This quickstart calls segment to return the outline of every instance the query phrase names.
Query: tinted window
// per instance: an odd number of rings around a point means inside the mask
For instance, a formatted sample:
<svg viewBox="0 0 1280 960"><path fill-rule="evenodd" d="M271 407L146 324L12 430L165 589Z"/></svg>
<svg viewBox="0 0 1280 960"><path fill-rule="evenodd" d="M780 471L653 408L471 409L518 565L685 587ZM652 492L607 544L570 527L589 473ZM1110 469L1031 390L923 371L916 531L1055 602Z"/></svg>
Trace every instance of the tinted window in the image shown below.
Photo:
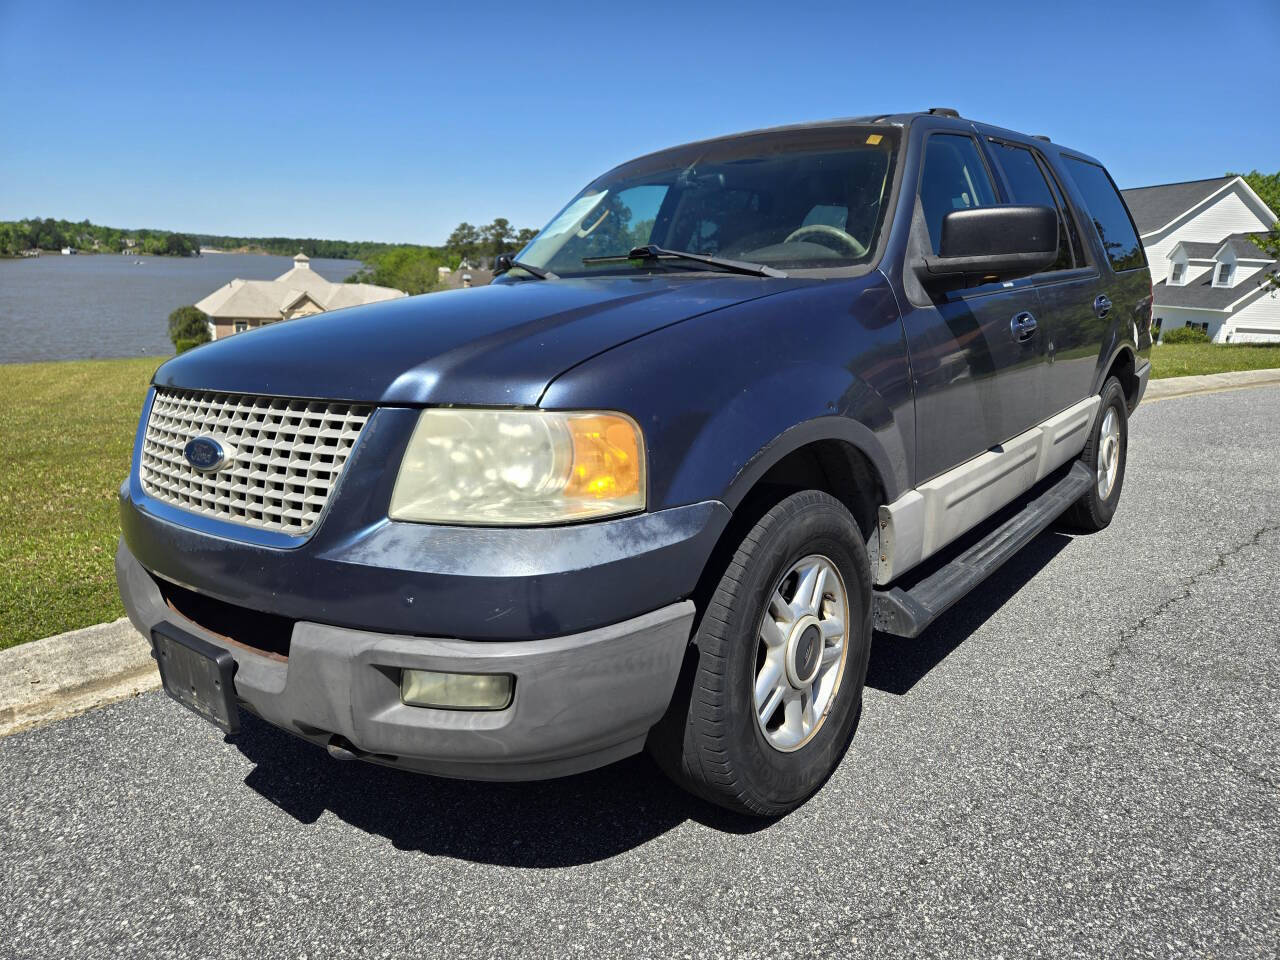
<svg viewBox="0 0 1280 960"><path fill-rule="evenodd" d="M989 176L973 139L965 135L936 134L929 137L926 148L920 190L920 198L934 253L938 253L943 219L950 211L993 205L996 199Z"/></svg>
<svg viewBox="0 0 1280 960"><path fill-rule="evenodd" d="M1059 245L1058 259L1047 269L1052 270L1071 269L1075 264L1063 211L1031 150L1018 146L997 142L992 144L994 154L1009 183L1014 203L1019 204L1046 206L1057 210L1059 217Z"/></svg>
<svg viewBox="0 0 1280 960"><path fill-rule="evenodd" d="M1107 255L1116 271L1128 270L1144 266L1146 261L1140 242L1126 208L1107 172L1099 165L1069 157L1063 157L1064 166L1082 194Z"/></svg>
<svg viewBox="0 0 1280 960"><path fill-rule="evenodd" d="M1041 170L1049 184L1057 202L1059 211L1070 240L1076 266L1086 266L1087 262L1082 247L1080 236L1075 217L1071 210L1070 206L1065 199L1061 184L1056 175L1049 166L1042 154L1037 156Z"/></svg>

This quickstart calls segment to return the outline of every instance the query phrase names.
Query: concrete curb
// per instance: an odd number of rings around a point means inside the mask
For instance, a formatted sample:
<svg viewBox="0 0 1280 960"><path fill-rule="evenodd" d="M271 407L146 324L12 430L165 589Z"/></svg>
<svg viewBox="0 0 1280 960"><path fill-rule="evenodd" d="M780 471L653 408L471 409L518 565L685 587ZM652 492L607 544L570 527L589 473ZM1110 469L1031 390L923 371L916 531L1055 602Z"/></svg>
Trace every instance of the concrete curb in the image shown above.
<svg viewBox="0 0 1280 960"><path fill-rule="evenodd" d="M0 737L70 716L156 688L160 683L148 640L139 634L127 618L84 628L0 651Z"/></svg>
<svg viewBox="0 0 1280 960"><path fill-rule="evenodd" d="M1143 402L1160 400L1174 397L1275 384L1280 384L1280 368L1269 368L1256 370L1231 372L1216 374L1175 377L1150 381Z"/></svg>

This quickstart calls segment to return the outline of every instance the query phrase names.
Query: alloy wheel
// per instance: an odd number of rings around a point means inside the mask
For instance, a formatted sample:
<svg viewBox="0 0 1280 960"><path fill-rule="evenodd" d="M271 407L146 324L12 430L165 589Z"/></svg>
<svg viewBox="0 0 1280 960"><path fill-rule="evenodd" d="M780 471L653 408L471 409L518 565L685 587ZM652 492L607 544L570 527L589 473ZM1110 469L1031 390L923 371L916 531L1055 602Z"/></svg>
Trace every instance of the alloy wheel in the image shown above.
<svg viewBox="0 0 1280 960"><path fill-rule="evenodd" d="M758 633L757 666L753 692L756 721L767 742L778 751L791 752L805 745L817 733L835 701L845 667L848 645L849 606L844 580L835 564L825 556L809 555L793 564L771 593Z"/></svg>

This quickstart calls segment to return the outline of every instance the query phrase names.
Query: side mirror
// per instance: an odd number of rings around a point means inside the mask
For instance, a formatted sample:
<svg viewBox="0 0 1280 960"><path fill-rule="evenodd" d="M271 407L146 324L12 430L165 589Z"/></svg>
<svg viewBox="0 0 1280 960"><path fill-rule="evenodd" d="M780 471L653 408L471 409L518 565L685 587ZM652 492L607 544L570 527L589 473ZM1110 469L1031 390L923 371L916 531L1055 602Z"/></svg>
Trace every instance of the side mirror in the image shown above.
<svg viewBox="0 0 1280 960"><path fill-rule="evenodd" d="M1059 223L1056 210L1046 206L996 205L949 212L943 217L938 255L923 256L918 273L922 282L1009 280L1039 272L1053 264L1058 256Z"/></svg>

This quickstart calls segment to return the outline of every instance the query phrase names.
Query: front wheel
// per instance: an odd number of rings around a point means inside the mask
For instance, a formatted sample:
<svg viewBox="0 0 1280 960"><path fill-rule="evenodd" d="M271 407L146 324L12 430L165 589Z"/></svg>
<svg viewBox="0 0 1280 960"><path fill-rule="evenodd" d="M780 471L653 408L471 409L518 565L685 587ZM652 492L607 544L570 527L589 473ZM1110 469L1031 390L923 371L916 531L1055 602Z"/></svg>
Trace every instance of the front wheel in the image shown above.
<svg viewBox="0 0 1280 960"><path fill-rule="evenodd" d="M1084 533L1100 531L1109 525L1117 508L1123 484L1127 457L1127 403L1123 388L1118 379L1112 377L1107 380L1101 392L1101 400L1093 431L1080 458L1096 477L1088 492L1067 510L1061 518L1062 526Z"/></svg>
<svg viewBox="0 0 1280 960"><path fill-rule="evenodd" d="M669 735L651 738L651 752L666 772L684 787L726 808L751 815L779 816L795 808L820 787L841 759L860 710L871 642L870 576L866 547L852 516L837 500L820 491L804 491L787 497L766 513L743 539L704 610L694 640L693 678L673 703L663 724Z"/></svg>

